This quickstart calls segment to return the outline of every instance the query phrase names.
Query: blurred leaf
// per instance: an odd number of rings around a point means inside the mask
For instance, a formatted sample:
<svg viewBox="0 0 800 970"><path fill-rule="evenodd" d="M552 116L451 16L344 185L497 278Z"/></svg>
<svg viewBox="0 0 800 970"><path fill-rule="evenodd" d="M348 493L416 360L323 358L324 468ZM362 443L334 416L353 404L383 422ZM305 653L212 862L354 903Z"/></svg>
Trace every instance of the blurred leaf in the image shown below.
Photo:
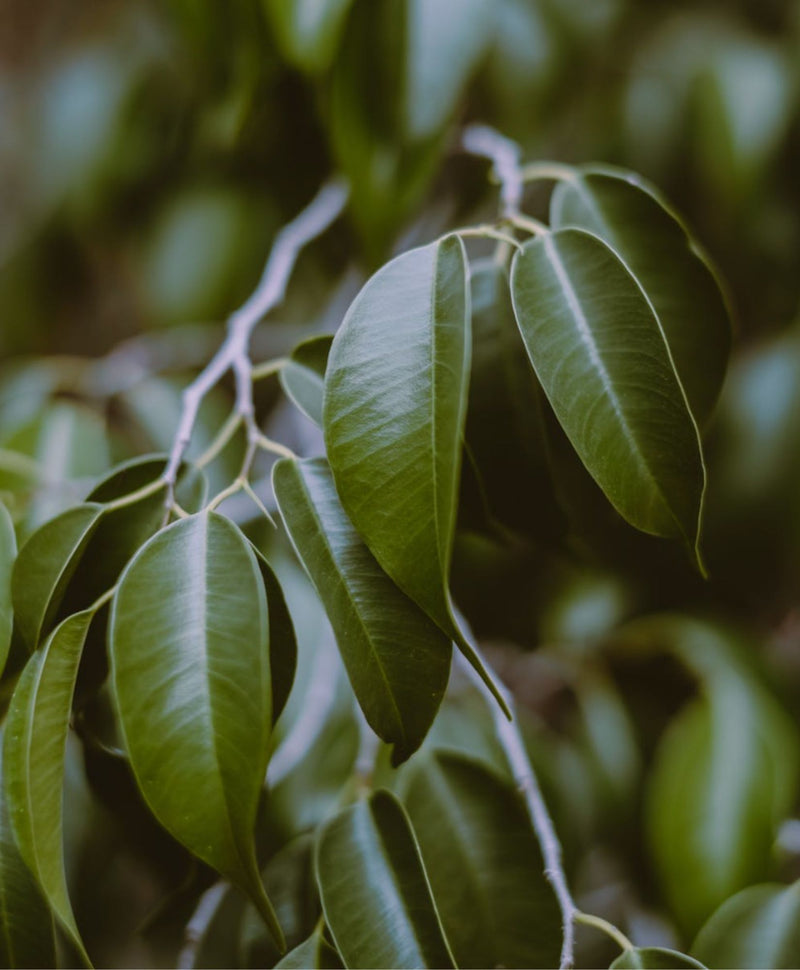
<svg viewBox="0 0 800 970"><path fill-rule="evenodd" d="M5 666L11 641L13 625L12 583L12 571L17 552L16 537L12 521L5 506L0 501L0 676Z"/></svg>
<svg viewBox="0 0 800 970"><path fill-rule="evenodd" d="M561 181L553 193L550 210L551 225L555 229L574 227L597 234L614 250L641 286L657 317L691 408L699 426L705 424L717 400L724 376L731 343L730 323L723 296L716 279L685 229L655 190L631 173L585 169L573 179Z"/></svg>
<svg viewBox="0 0 800 970"><path fill-rule="evenodd" d="M201 513L179 521L153 537L133 558L122 575L112 605L109 634L113 683L125 745L140 788L154 815L176 839L243 889L251 897L278 942L282 934L260 881L252 836L258 800L267 767L271 714L267 602L258 566L247 540L233 524L215 513Z"/></svg>
<svg viewBox="0 0 800 970"><path fill-rule="evenodd" d="M647 803L647 822L651 849L662 890L682 928L691 933L728 896L751 883L769 876L772 869L771 852L780 822L790 811L796 795L800 755L795 728L770 696L725 666L705 686L704 696L690 703L671 724L659 747L650 779Z"/></svg>
<svg viewBox="0 0 800 970"><path fill-rule="evenodd" d="M290 952L276 964L276 969L289 970L339 970L343 965L337 953L324 938L323 929L317 929L309 938Z"/></svg>
<svg viewBox="0 0 800 970"><path fill-rule="evenodd" d="M351 526L338 501L334 483L325 459L282 460L276 464L273 475L275 494L290 537L328 612L351 683L369 724L382 739L395 745L394 762L404 761L418 747L430 727L444 693L450 669L451 649L449 640L383 572ZM423 695L416 686L423 679L427 686Z"/></svg>
<svg viewBox="0 0 800 970"><path fill-rule="evenodd" d="M681 968L703 968L702 964L688 956L673 950L656 947L626 949L610 966L610 970L677 970Z"/></svg>
<svg viewBox="0 0 800 970"><path fill-rule="evenodd" d="M310 73L317 73L328 68L336 55L345 19L353 0L278 0L263 0L282 55L292 64Z"/></svg>
<svg viewBox="0 0 800 970"><path fill-rule="evenodd" d="M5 789L9 813L22 857L37 879L51 907L85 961L90 964L74 917L67 887L64 863L62 800L63 796L65 751L73 691L87 631L95 610L86 610L63 621L53 632L42 647L32 655L16 686L9 710L4 738Z"/></svg>
<svg viewBox="0 0 800 970"><path fill-rule="evenodd" d="M790 885L768 884L749 887L724 902L701 929L691 951L709 968L753 968L768 967L777 970L796 967L800 961L800 882Z"/></svg>
<svg viewBox="0 0 800 970"><path fill-rule="evenodd" d="M559 965L562 940L562 923L559 907L546 876L538 841L516 789L474 760L441 751L415 762L403 798L417 839L437 907L458 967L551 967Z"/></svg>
<svg viewBox="0 0 800 970"><path fill-rule="evenodd" d="M466 256L461 240L451 235L435 243L402 254L373 276L356 297L333 341L327 369L324 410L325 441L336 488L346 513L383 569L456 643L495 694L493 681L459 631L453 616L448 584L456 519L462 438L465 426L471 345Z"/></svg>
<svg viewBox="0 0 800 970"><path fill-rule="evenodd" d="M53 916L21 855L13 833L6 794L6 784L2 763L2 738L0 738L0 964L5 967L22 970L57 966Z"/></svg>
<svg viewBox="0 0 800 970"><path fill-rule="evenodd" d="M682 535L697 554L705 474L697 429L689 411L657 321L639 287L610 248L595 237L580 230L564 229L529 242L514 258L511 282L515 313L532 362L555 414L585 465L617 510L638 529L657 535Z"/></svg>
<svg viewBox="0 0 800 970"><path fill-rule="evenodd" d="M323 401L325 372L332 340L331 335L309 337L294 348L287 363L280 371L280 379L283 389L294 404L311 420L320 428L323 424Z"/></svg>
<svg viewBox="0 0 800 970"><path fill-rule="evenodd" d="M15 618L20 631L31 650L37 646L42 636L49 633L65 595L67 588L92 535L97 528L104 508L98 503L87 503L70 509L45 523L23 545L16 560L12 575L12 590Z"/></svg>
<svg viewBox="0 0 800 970"><path fill-rule="evenodd" d="M393 796L384 791L379 791L342 812L321 829L317 846L316 867L325 919L345 966L352 968L393 967L400 968L438 968L454 966L450 949L445 939L413 833L405 812Z"/></svg>

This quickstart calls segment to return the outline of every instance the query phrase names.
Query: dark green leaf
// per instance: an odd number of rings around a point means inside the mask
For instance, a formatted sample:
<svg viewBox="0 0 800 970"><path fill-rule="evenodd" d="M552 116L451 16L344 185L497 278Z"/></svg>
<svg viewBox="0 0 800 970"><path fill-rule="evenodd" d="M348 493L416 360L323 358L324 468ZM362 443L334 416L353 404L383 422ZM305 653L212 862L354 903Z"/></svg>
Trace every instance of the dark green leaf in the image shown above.
<svg viewBox="0 0 800 970"><path fill-rule="evenodd" d="M316 73L327 68L335 56L344 22L352 0L311 0L265 0L265 4L281 53L292 64L310 73Z"/></svg>
<svg viewBox="0 0 800 970"><path fill-rule="evenodd" d="M698 432L676 374L657 320L638 285L611 249L596 237L580 230L566 229L533 240L513 259L512 290L515 313L532 363L556 415L583 462L618 511L640 530L658 535L681 535L697 549L705 476Z"/></svg>
<svg viewBox="0 0 800 970"><path fill-rule="evenodd" d="M55 938L52 915L19 851L12 829L5 792L5 781L2 768L2 738L0 740L0 966L22 970L56 966Z"/></svg>
<svg viewBox="0 0 800 970"><path fill-rule="evenodd" d="M273 479L276 498L293 543L328 612L351 683L368 722L382 739L395 745L395 761L403 761L420 745L432 722L446 688L452 651L448 638L383 572L348 520L339 503L331 474L325 459L281 460L275 465ZM425 692L419 691L419 683L425 682Z"/></svg>
<svg viewBox="0 0 800 970"><path fill-rule="evenodd" d="M290 356L289 360L280 371L280 380L284 390L295 405L318 426L322 426L323 412L324 378L333 336L324 335L309 338L295 347Z"/></svg>
<svg viewBox="0 0 800 970"><path fill-rule="evenodd" d="M693 954L709 968L730 968L736 970L747 968L772 968L776 970L789 970L800 965L800 881L790 886L767 884L748 887L722 904L700 931L692 948Z"/></svg>
<svg viewBox="0 0 800 970"><path fill-rule="evenodd" d="M0 676L4 670L10 646L13 626L12 580L12 570L17 551L16 536L12 520L5 506L0 501Z"/></svg>
<svg viewBox="0 0 800 970"><path fill-rule="evenodd" d="M5 786L9 813L22 857L38 881L50 905L85 960L89 962L75 921L67 887L64 864L62 804L66 745L72 697L83 647L94 610L86 610L61 622L42 647L31 656L16 686L9 709L4 739Z"/></svg>
<svg viewBox="0 0 800 970"><path fill-rule="evenodd" d="M254 552L266 593L269 622L269 650L272 692L272 720L273 726L284 709L291 692L297 665L297 644L294 627L280 583L269 563L257 548L252 546Z"/></svg>
<svg viewBox="0 0 800 970"><path fill-rule="evenodd" d="M562 922L559 906L544 873L545 867L536 836L516 789L479 763L455 753L436 752L413 765L404 798L444 928L458 967L558 967L562 942Z"/></svg>
<svg viewBox="0 0 800 970"><path fill-rule="evenodd" d="M460 647L491 687L491 680L458 630L453 617L448 584L457 511L462 441L465 424L471 348L470 307L464 247L458 237L450 236L438 242L408 252L394 259L371 278L355 299L333 341L326 374L324 413L325 440L336 488L347 515L383 569Z"/></svg>
<svg viewBox="0 0 800 970"><path fill-rule="evenodd" d="M650 841L658 877L674 914L687 932L692 932L730 895L754 882L769 877L771 852L779 824L791 810L797 789L798 769L798 741L792 724L771 698L728 668L724 668L707 684L704 697L691 703L670 726L656 755L648 791L647 814Z"/></svg>
<svg viewBox="0 0 800 970"><path fill-rule="evenodd" d="M99 503L87 503L70 509L47 522L31 535L20 550L12 573L12 592L16 622L23 637L32 650L37 646L42 636L50 631L60 608L70 580L74 574L81 556L98 525L103 509Z"/></svg>
<svg viewBox="0 0 800 970"><path fill-rule="evenodd" d="M680 970L680 968L703 968L703 964L682 953L669 949L653 947L635 948L625 950L610 966L610 970Z"/></svg>
<svg viewBox="0 0 800 970"><path fill-rule="evenodd" d="M323 931L320 927L305 941L288 953L276 966L276 970L339 970L343 965L336 951L324 938Z"/></svg>
<svg viewBox="0 0 800 970"><path fill-rule="evenodd" d="M383 790L341 812L325 826L319 836L316 865L325 919L344 962L348 968L394 967L399 968L442 968L454 965L432 897L415 838L405 812L393 796Z"/></svg>
<svg viewBox="0 0 800 970"><path fill-rule="evenodd" d="M177 840L249 893L278 941L281 933L258 874L253 839L257 803L266 772L272 708L270 683L267 602L258 564L247 540L231 522L215 513L200 513L178 522L154 536L133 558L123 573L112 604L109 631L112 677L124 740L137 781L154 815Z"/></svg>
<svg viewBox="0 0 800 970"><path fill-rule="evenodd" d="M683 227L651 187L632 174L584 170L574 178L558 183L551 202L551 224L553 228L576 227L596 234L606 241L634 275L651 303L666 337L677 371L698 424L705 424L713 408L722 385L731 343L730 323L724 299L714 275Z"/></svg>

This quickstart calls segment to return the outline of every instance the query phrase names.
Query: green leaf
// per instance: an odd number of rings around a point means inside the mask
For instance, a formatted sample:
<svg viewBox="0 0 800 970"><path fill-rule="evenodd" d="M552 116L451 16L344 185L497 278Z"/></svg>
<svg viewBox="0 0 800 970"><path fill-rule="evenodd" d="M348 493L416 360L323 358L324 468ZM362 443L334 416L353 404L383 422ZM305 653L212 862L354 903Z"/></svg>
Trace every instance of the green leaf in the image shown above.
<svg viewBox="0 0 800 970"><path fill-rule="evenodd" d="M318 928L308 939L295 948L276 964L276 970L338 970L344 966L335 949L325 940L323 928Z"/></svg>
<svg viewBox="0 0 800 970"><path fill-rule="evenodd" d="M407 817L399 802L386 791L378 791L369 798L350 807L328 822L320 833L316 858L317 875L326 922L345 965L350 968L394 967L399 968L441 968L454 966L452 955L443 933L414 835Z"/></svg>
<svg viewBox="0 0 800 970"><path fill-rule="evenodd" d="M295 405L311 420L318 426L322 427L324 384L325 372L333 338L329 334L310 338L303 341L294 348L288 361L281 370L279 376L284 391Z"/></svg>
<svg viewBox="0 0 800 970"><path fill-rule="evenodd" d="M293 685L297 664L297 643L294 627L280 583L268 561L255 546L251 546L255 555L265 590L268 608L269 628L269 662L271 674L272 696L272 724L274 725L285 707Z"/></svg>
<svg viewBox="0 0 800 970"><path fill-rule="evenodd" d="M514 310L532 363L558 419L583 462L617 510L636 527L648 533L665 536L682 535L697 551L705 478L705 471L698 433L657 320L635 280L609 247L596 237L580 230L566 229L530 241L514 258L511 275Z"/></svg>
<svg viewBox="0 0 800 970"><path fill-rule="evenodd" d="M545 866L534 830L516 790L492 771L472 759L451 753L437 752L414 763L403 797L419 845L438 911L458 967L558 967L562 942L562 922L559 906L544 873Z"/></svg>
<svg viewBox="0 0 800 970"><path fill-rule="evenodd" d="M329 67L336 54L343 26L353 0L279 0L263 0L280 50L286 60L309 73L318 73Z"/></svg>
<svg viewBox="0 0 800 970"><path fill-rule="evenodd" d="M53 911L70 936L85 962L90 965L75 920L68 893L64 863L62 803L66 745L72 697L86 635L95 610L87 610L63 620L42 647L31 656L16 686L9 709L4 738L5 785L9 812L21 855L36 878Z"/></svg>
<svg viewBox="0 0 800 970"><path fill-rule="evenodd" d="M465 250L459 238L452 236L403 254L374 274L354 300L332 344L326 375L324 414L325 441L336 488L347 515L384 571L455 641L496 694L494 684L461 634L453 617L448 585L456 520L462 444L465 425L471 346L470 307Z"/></svg>
<svg viewBox="0 0 800 970"><path fill-rule="evenodd" d="M36 647L43 635L49 633L60 609L69 583L77 568L79 561L99 523L103 510L102 505L92 502L71 508L47 522L31 535L21 548L12 572L12 591L15 619L23 638L32 650Z"/></svg>
<svg viewBox="0 0 800 970"><path fill-rule="evenodd" d="M12 520L5 506L0 501L0 676L4 670L10 646L13 626L12 579L12 570L17 551L16 537Z"/></svg>
<svg viewBox="0 0 800 970"><path fill-rule="evenodd" d="M679 970L679 968L699 968L703 969L703 965L693 958L674 950L656 947L648 947L646 948L632 948L624 951L610 966L610 970Z"/></svg>
<svg viewBox="0 0 800 970"><path fill-rule="evenodd" d="M693 954L709 968L772 968L782 970L800 966L800 881L791 885L769 884L751 886L724 902L701 929L692 948Z"/></svg>
<svg viewBox="0 0 800 970"><path fill-rule="evenodd" d="M21 855L13 833L5 792L5 783L2 764L2 739L0 739L0 848L0 965L10 968L28 968L55 967L57 963L53 919L50 911L37 885Z"/></svg>
<svg viewBox="0 0 800 970"><path fill-rule="evenodd" d="M199 513L162 530L141 548L125 569L112 602L109 630L112 680L125 744L138 785L154 815L178 841L249 894L281 946L283 938L258 874L253 838L257 805L266 770L272 710L270 681L267 602L258 564L247 540L231 522L215 513Z"/></svg>
<svg viewBox="0 0 800 970"><path fill-rule="evenodd" d="M675 917L687 932L694 932L716 907L735 892L770 875L772 847L780 824L791 810L797 790L798 772L798 742L793 725L771 697L727 668L721 668L706 686L704 696L688 705L671 724L657 751L650 780L646 809L647 830L657 876Z"/></svg>
<svg viewBox="0 0 800 970"><path fill-rule="evenodd" d="M472 361L466 439L476 462L492 516L512 528L540 538L553 538L564 532L564 519L553 494L542 415L542 393L527 357L513 313L507 271L493 260L485 260L473 266L471 276L472 330Z"/></svg>
<svg viewBox="0 0 800 970"><path fill-rule="evenodd" d="M274 466L273 483L277 501L292 541L325 606L353 689L369 724L382 739L395 745L394 763L407 759L423 741L439 706L448 680L452 649L448 638L385 574L349 522L339 502L331 473L324 459L282 460ZM419 691L419 683L425 683L425 691Z"/></svg>
<svg viewBox="0 0 800 970"><path fill-rule="evenodd" d="M730 350L731 330L727 307L716 278L684 227L652 188L631 173L596 171L589 169L557 185L551 201L550 220L553 228L576 227L597 234L614 250L636 279L650 302L667 340L676 369L698 425L705 425L719 395Z"/></svg>

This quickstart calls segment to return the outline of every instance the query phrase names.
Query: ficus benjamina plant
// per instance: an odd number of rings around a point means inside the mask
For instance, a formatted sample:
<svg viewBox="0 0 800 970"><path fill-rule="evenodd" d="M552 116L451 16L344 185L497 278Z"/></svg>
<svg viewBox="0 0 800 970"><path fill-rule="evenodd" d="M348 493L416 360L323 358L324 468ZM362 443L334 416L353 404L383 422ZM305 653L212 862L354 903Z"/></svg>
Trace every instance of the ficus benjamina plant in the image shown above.
<svg viewBox="0 0 800 970"><path fill-rule="evenodd" d="M634 620L617 633L620 649L638 657L667 653L701 689L673 724L660 747L646 811L655 877L671 907L686 954L665 945L636 946L573 880L571 850L583 802L599 799L620 822L612 837L624 844L630 782L642 760L614 683L600 668L579 687L577 706L592 762L516 709L513 679L494 672L470 626L469 546L580 558L595 522L615 521L616 534L660 537L701 583L707 477L703 438L722 386L731 344L730 308L712 262L659 191L632 172L605 167L520 162L517 147L487 128L470 128L464 149L491 160L502 200L495 222L459 228L393 257L364 282L334 335L308 338L285 357L255 362L249 346L256 323L280 302L299 251L348 209L348 186L333 181L278 235L259 287L232 317L223 345L184 392L171 447L121 462L64 509L29 525L18 552L11 517L0 507L0 647L6 668L0 827L0 950L8 966L92 965L93 951L69 875L76 752L82 752L87 777L128 831L146 832L180 876L141 932L185 926L180 966L375 967L570 967L579 959L575 938L607 935L614 967L791 966L800 956L799 885L759 884L778 824L791 809L797 777L797 743L786 713L748 675L748 660L715 625L679 617ZM263 430L257 386L277 379L290 402L320 431L305 458ZM199 452L193 447L206 397L230 372L236 400ZM237 500L248 501L279 538L264 542L229 511ZM550 187L547 222L523 212L523 188L534 180ZM692 844L695 815L710 817L705 838ZM269 480L253 481L256 462L273 459ZM239 470L220 476L220 459L233 453ZM493 255L471 256L476 239L490 240ZM739 769L715 780L730 757Z"/></svg>

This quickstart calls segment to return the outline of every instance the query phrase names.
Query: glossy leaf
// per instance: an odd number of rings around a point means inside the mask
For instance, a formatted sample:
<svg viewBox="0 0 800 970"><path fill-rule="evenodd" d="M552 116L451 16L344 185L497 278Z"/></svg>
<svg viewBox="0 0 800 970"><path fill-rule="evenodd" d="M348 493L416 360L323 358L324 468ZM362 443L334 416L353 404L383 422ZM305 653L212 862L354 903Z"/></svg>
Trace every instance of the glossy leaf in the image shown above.
<svg viewBox="0 0 800 970"><path fill-rule="evenodd" d="M271 722L271 700L267 604L258 564L247 540L231 522L215 513L201 513L179 521L151 538L126 567L112 602L109 637L113 683L124 741L137 782L154 815L177 840L245 890L253 899L277 940L282 936L258 874L253 839L257 803L266 770Z"/></svg>
<svg viewBox="0 0 800 970"><path fill-rule="evenodd" d="M393 967L398 968L442 968L454 965L433 900L416 841L404 810L391 794L379 790L367 800L361 801L340 813L321 830L317 847L316 868L326 922L345 965L350 968Z"/></svg>
<svg viewBox="0 0 800 970"><path fill-rule="evenodd" d="M558 967L562 942L562 924L559 906L544 873L544 865L538 841L516 789L478 762L453 753L437 752L414 763L403 797L419 846L438 911L458 967Z"/></svg>
<svg viewBox="0 0 800 970"><path fill-rule="evenodd" d="M692 948L693 954L709 968L771 968L781 970L797 967L800 963L800 881L791 885L767 884L752 886L740 892L722 904L702 928Z"/></svg>
<svg viewBox="0 0 800 970"><path fill-rule="evenodd" d="M677 371L698 424L706 423L718 397L724 376L731 343L730 323L724 298L716 278L684 227L654 191L631 173L587 170L557 184L551 201L550 221L553 228L576 227L596 234L608 243L632 273L649 300L665 334Z"/></svg>
<svg viewBox="0 0 800 970"><path fill-rule="evenodd" d="M7 659L10 646L13 626L12 581L12 570L17 551L16 537L12 520L5 506L0 501L0 675L2 674Z"/></svg>
<svg viewBox="0 0 800 970"><path fill-rule="evenodd" d="M344 966L336 951L325 939L321 929L317 929L308 939L295 948L276 964L276 970L338 970Z"/></svg>
<svg viewBox="0 0 800 970"><path fill-rule="evenodd" d="M332 336L324 335L309 338L296 346L292 352L288 361L280 371L280 379L283 389L295 405L311 420L318 426L322 426L323 412L324 378L332 340Z"/></svg>
<svg viewBox="0 0 800 970"><path fill-rule="evenodd" d="M697 428L690 413L657 320L636 282L611 249L596 237L579 230L565 229L530 241L515 257L512 269L512 295L516 317L532 363L558 419L583 462L617 510L638 529L657 535L683 535L691 547L698 544L705 475Z"/></svg>
<svg viewBox="0 0 800 970"><path fill-rule="evenodd" d="M291 63L311 73L316 73L328 67L335 56L343 25L352 0L271 0L265 0L265 7L270 19L281 53Z"/></svg>
<svg viewBox="0 0 800 970"><path fill-rule="evenodd" d="M452 236L396 257L369 280L353 302L332 344L326 375L324 417L326 447L338 494L350 520L386 573L456 642L491 687L491 680L458 629L453 617L448 584L456 520L462 439L465 425L471 347L470 306L464 247L459 238Z"/></svg>
<svg viewBox="0 0 800 970"><path fill-rule="evenodd" d="M539 538L552 539L564 531L565 523L552 489L542 417L542 391L531 368L513 313L507 271L493 260L485 260L473 266L471 276L472 330L472 361L466 439L485 489L489 510L493 517L513 528Z"/></svg>
<svg viewBox="0 0 800 970"><path fill-rule="evenodd" d="M771 851L779 824L791 810L798 786L798 742L792 724L771 698L727 668L722 668L706 688L705 697L689 704L671 725L657 752L650 780L647 805L649 839L661 887L676 917L687 932L694 932L718 905L735 892L752 883L768 877L771 871Z"/></svg>
<svg viewBox="0 0 800 970"><path fill-rule="evenodd" d="M62 804L66 746L72 698L85 639L94 611L86 610L61 622L42 647L31 656L16 686L9 709L4 737L5 786L9 813L21 855L34 875L54 912L87 963L88 959L75 920L67 888L64 861Z"/></svg>
<svg viewBox="0 0 800 970"><path fill-rule="evenodd" d="M0 861L0 965L9 968L31 969L56 966L55 940L53 918L37 884L21 855L14 836L8 809L2 763L2 744L0 744Z"/></svg>
<svg viewBox="0 0 800 970"><path fill-rule="evenodd" d="M692 958L677 951L658 947L648 947L644 948L634 948L626 950L610 965L610 970L679 970L683 968L703 968L703 964Z"/></svg>
<svg viewBox="0 0 800 970"><path fill-rule="evenodd" d="M352 687L371 727L384 740L395 745L394 761L403 761L421 744L439 707L449 675L451 648L449 639L383 572L348 520L338 500L331 473L324 459L283 460L274 465L273 481L277 501L293 543L327 610ZM425 692L419 691L419 683L425 682Z"/></svg>
<svg viewBox="0 0 800 970"><path fill-rule="evenodd" d="M16 623L29 648L33 649L51 629L63 600L70 580L74 574L81 556L98 525L103 510L100 504L92 502L71 508L47 522L31 535L20 550L12 575L12 591Z"/></svg>
<svg viewBox="0 0 800 970"><path fill-rule="evenodd" d="M269 624L269 661L271 676L272 700L272 723L274 724L284 709L292 689L297 665L297 644L294 627L280 583L270 564L257 548L252 546L261 575L267 599Z"/></svg>

